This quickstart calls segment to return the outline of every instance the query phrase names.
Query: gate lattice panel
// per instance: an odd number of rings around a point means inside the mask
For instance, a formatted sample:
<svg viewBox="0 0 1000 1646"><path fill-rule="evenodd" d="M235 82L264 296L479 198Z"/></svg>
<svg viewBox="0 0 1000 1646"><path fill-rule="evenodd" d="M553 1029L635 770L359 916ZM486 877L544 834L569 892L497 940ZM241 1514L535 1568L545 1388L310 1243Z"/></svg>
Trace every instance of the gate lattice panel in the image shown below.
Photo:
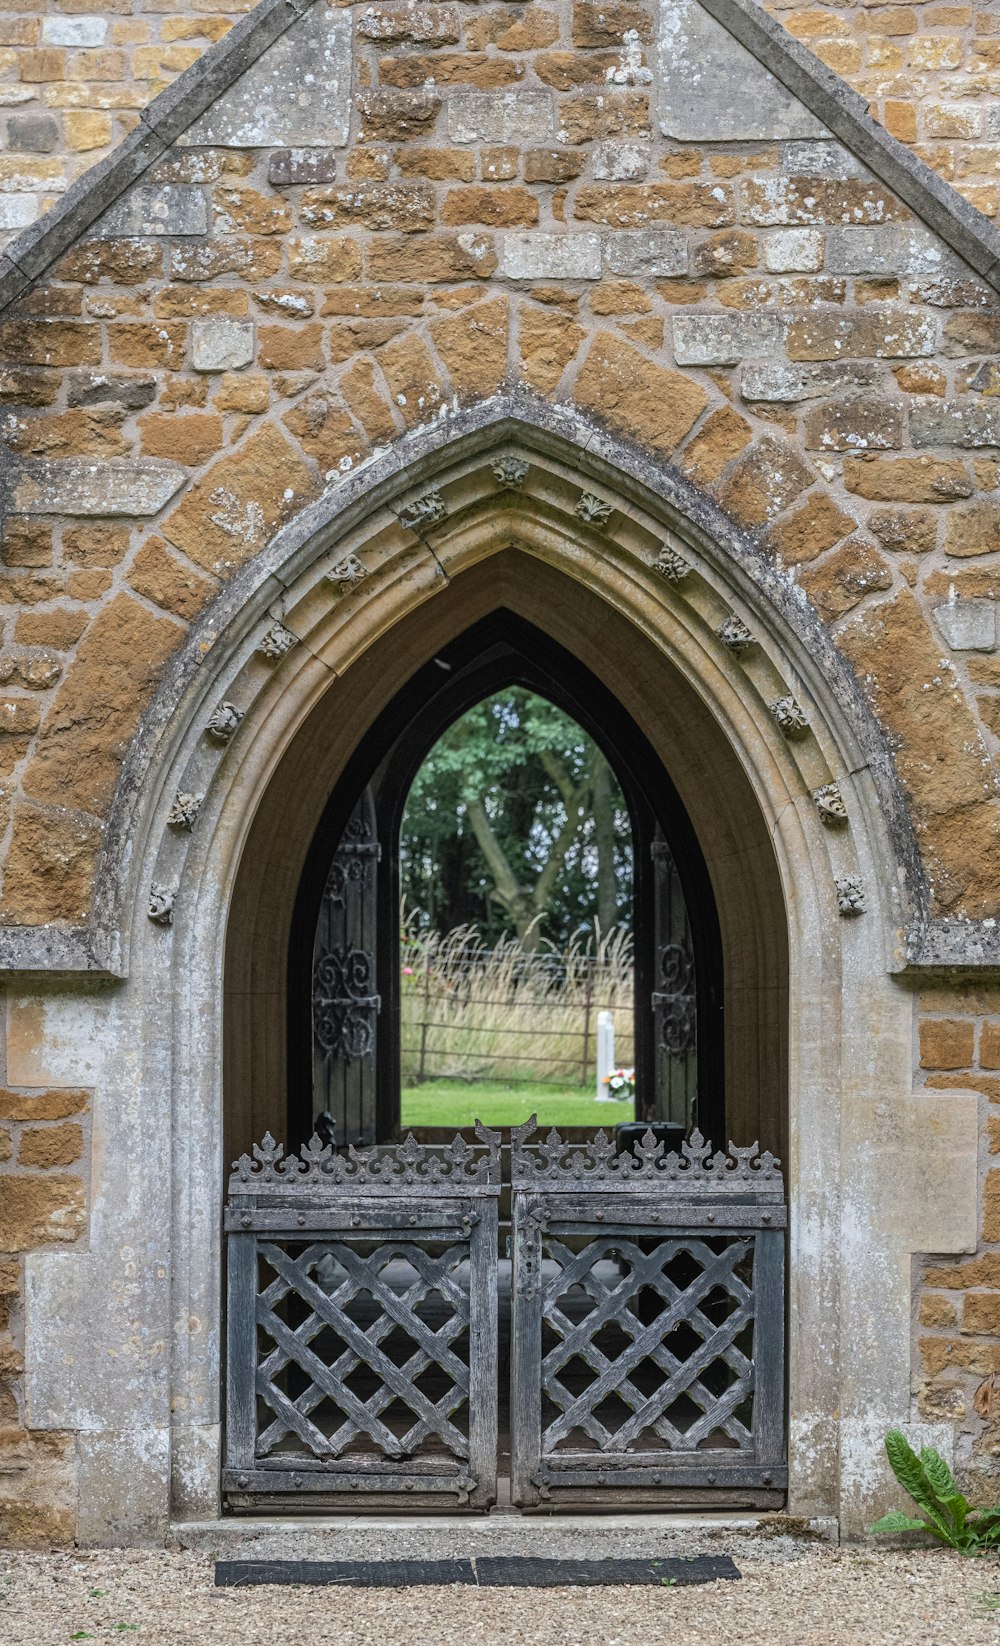
<svg viewBox="0 0 1000 1646"><path fill-rule="evenodd" d="M497 1438L497 1208L500 1183L498 1135L480 1128L478 1147L457 1138L449 1147L424 1147L414 1142L340 1156L317 1142L287 1160L270 1138L235 1167L226 1215L229 1259L229 1350L225 1487L237 1508L287 1494L319 1494L335 1502L364 1493L387 1503L452 1501L483 1508L495 1499Z"/></svg>
<svg viewBox="0 0 1000 1646"><path fill-rule="evenodd" d="M554 1132L540 1145L527 1142L535 1127L530 1123L513 1133L514 1250L512 1379L512 1496L523 1507L544 1501L672 1497L692 1501L705 1492L732 1502L763 1504L774 1500L786 1483L783 1398L784 1232L783 1184L775 1160L752 1149L715 1155L696 1132L680 1156L667 1154L649 1133L636 1155L620 1154L602 1134L587 1144L565 1144Z"/></svg>

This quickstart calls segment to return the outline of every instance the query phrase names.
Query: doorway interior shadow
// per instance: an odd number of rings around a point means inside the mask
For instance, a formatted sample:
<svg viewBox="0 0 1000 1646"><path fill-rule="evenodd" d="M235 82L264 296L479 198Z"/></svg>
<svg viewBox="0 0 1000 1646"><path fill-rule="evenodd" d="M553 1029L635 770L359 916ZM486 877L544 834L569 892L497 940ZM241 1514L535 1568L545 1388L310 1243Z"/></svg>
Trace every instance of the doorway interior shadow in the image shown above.
<svg viewBox="0 0 1000 1646"><path fill-rule="evenodd" d="M551 702L574 719L603 751L622 789L632 826L635 981L635 1065L640 1117L668 1118L662 1094L656 1109L641 1099L683 1079L691 1085L693 1111L700 1131L719 1145L726 1140L723 941L709 869L690 818L663 760L621 701L579 658L519 613L499 607L443 646L394 695L356 746L329 795L305 859L291 920L287 978L288 1144L294 1148L309 1139L318 1107L314 1075L314 948L332 865L350 822L364 804L380 848L374 900L374 979L379 1005L371 1075L371 1130L340 1140L385 1141L398 1135L401 1091L399 838L404 806L416 773L440 737L462 714L501 690L519 686ZM677 965L692 973L692 1006L678 1009Z"/></svg>

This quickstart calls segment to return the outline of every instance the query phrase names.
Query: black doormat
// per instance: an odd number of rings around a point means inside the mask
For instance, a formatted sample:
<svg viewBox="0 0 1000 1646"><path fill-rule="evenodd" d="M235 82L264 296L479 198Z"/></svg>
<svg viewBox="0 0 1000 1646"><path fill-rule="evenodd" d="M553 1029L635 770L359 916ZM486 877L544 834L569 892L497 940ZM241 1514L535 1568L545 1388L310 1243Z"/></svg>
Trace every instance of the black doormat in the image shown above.
<svg viewBox="0 0 1000 1646"><path fill-rule="evenodd" d="M740 1572L729 1556L698 1556L675 1558L575 1560L506 1556L485 1556L470 1559L359 1561L217 1561L215 1568L215 1585L221 1587L268 1585L309 1585L381 1588L459 1584L468 1586L544 1588L570 1586L608 1586L647 1585L668 1587L740 1578Z"/></svg>

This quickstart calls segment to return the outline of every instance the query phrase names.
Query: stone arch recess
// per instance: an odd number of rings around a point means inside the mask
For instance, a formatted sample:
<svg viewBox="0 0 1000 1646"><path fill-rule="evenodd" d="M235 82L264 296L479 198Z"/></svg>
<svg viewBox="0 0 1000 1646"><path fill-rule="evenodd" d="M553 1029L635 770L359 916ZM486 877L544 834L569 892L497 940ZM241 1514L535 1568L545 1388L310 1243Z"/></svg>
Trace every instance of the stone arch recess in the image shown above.
<svg viewBox="0 0 1000 1646"><path fill-rule="evenodd" d="M132 749L117 796L102 876L97 934L126 985L108 994L95 1144L95 1204L90 1252L30 1257L31 1335L66 1331L57 1301L64 1288L92 1284L92 1265L117 1261L128 1228L146 1255L171 1254L144 1282L142 1307L163 1345L155 1366L123 1353L84 1424L66 1409L68 1394L29 1371L29 1401L43 1395L49 1417L115 1442L86 1441L93 1466L129 1481L133 1536L162 1537L168 1518L203 1518L218 1513L221 1284L218 1208L223 1172L222 1082L227 934L251 964L227 979L230 1024L268 1016L267 978L282 962L283 930L269 915L294 879L294 853L264 854L293 814L321 801L395 670L409 668L401 638L424 654L478 609L526 603L573 646L607 640L596 673L621 635L611 685L647 724L661 692L659 735L704 745L683 797L734 893L750 860L738 935L766 959L782 921L796 1010L758 992L747 1008L786 1015L790 1196L790 1511L861 1527L872 1489L869 1458L885 1424L909 1417L910 1254L969 1248L975 1154L972 1117L964 1105L911 1094L911 1000L890 975L901 963L901 933L920 924L924 896L907 816L880 734L846 667L791 584L695 490L584 424L514 396L422 431L305 510L219 598L174 663ZM263 1113L279 1054L264 1046L260 1071L231 1061L236 1087L258 1079ZM847 824L825 824L813 795L835 781L846 797ZM854 878L865 887L866 913L839 915L836 881ZM203 797L191 829L167 820L177 793ZM771 706L792 696L806 722L786 736ZM214 739L206 729L220 703L238 710L232 736ZM735 652L718 632L731 615L747 626L753 643ZM147 918L152 887L173 901L172 927ZM321 727L327 769L308 791L318 745L300 733ZM740 859L733 831L755 819ZM101 1211L112 1184L118 1189L113 1220Z"/></svg>

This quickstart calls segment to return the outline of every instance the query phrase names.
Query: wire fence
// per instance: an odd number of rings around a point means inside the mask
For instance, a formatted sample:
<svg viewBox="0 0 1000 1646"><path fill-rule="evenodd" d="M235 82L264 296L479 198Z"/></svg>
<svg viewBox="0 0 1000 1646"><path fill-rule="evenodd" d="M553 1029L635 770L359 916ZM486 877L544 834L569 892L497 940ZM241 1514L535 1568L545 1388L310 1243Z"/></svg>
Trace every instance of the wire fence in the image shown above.
<svg viewBox="0 0 1000 1646"><path fill-rule="evenodd" d="M443 1078L584 1087L595 1080L598 1013L611 1012L615 1030L616 1063L626 1067L633 1062L633 971L631 933L617 929L601 940L577 941L561 952L543 948L527 951L515 940L503 939L490 948L467 926L446 934L406 932L401 953L402 1078L405 1086Z"/></svg>

